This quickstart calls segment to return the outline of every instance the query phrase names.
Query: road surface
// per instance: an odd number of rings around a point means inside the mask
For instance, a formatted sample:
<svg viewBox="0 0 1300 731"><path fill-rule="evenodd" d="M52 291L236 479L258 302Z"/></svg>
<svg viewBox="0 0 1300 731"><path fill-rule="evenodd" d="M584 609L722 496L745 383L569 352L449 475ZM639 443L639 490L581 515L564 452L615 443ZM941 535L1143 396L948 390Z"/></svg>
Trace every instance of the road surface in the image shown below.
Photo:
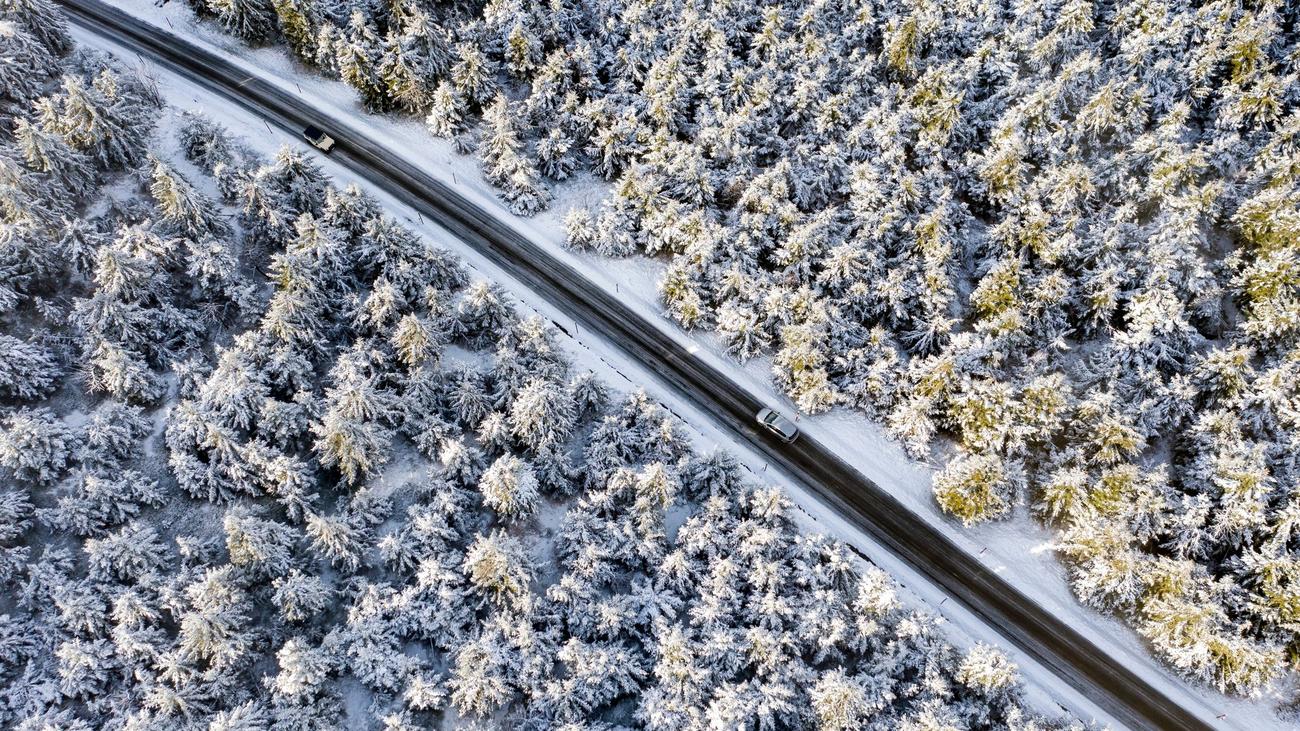
<svg viewBox="0 0 1300 731"><path fill-rule="evenodd" d="M791 445L756 427L754 414L765 405L717 370L703 363L665 332L487 210L410 164L397 152L377 144L342 119L330 118L307 102L189 42L97 0L60 0L73 23L151 58L297 136L308 123L325 128L338 142L332 158L446 228L574 319L599 333L658 375L663 382L719 422L851 522L966 607L981 620L1120 721L1133 728L1194 730L1211 728L1014 588L880 487L806 434Z"/></svg>

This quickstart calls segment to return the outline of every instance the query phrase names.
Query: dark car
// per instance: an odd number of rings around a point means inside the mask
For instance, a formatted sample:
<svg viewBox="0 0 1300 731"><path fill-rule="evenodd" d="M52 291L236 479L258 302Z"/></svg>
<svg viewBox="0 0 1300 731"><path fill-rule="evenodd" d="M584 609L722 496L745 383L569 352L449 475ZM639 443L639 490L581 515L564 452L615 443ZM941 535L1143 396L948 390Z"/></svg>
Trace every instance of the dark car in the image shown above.
<svg viewBox="0 0 1300 731"><path fill-rule="evenodd" d="M330 152L335 144L335 140L329 135L319 128L314 126L309 126L304 129L303 135L306 140L315 147L326 153Z"/></svg>

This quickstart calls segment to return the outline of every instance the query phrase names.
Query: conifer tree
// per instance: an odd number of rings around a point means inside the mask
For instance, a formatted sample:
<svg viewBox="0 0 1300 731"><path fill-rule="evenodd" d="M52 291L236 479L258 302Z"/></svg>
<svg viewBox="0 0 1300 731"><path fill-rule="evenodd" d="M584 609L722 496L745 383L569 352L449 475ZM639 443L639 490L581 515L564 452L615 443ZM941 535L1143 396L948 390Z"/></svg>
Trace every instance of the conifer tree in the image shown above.
<svg viewBox="0 0 1300 731"><path fill-rule="evenodd" d="M72 50L74 45L68 31L66 20L63 15L50 0L5 0L0 5L0 17L15 21L40 41L51 54L61 56Z"/></svg>
<svg viewBox="0 0 1300 731"><path fill-rule="evenodd" d="M385 111L392 107L392 100L380 72L381 57L383 52L382 41L373 26L359 10L352 12L347 29L334 44L334 63L341 78L360 94L363 105L370 111Z"/></svg>
<svg viewBox="0 0 1300 731"><path fill-rule="evenodd" d="M315 27L320 23L314 0L272 0L271 5L276 17L276 24L295 56L304 63L314 64L317 52Z"/></svg>
<svg viewBox="0 0 1300 731"><path fill-rule="evenodd" d="M78 198L89 192L94 184L96 175L90 159L84 154L72 148L58 135L45 130L26 119L19 118L14 125L15 140L29 167L38 172L47 173L56 184L66 189L71 198Z"/></svg>
<svg viewBox="0 0 1300 731"><path fill-rule="evenodd" d="M229 224L218 212L213 202L197 191L189 181L160 159L153 158L150 191L157 203L167 232L183 235L191 240L200 241L210 238L223 239L231 234Z"/></svg>
<svg viewBox="0 0 1300 731"><path fill-rule="evenodd" d="M37 344L20 340L9 335L0 334L0 393L3 397L29 401L45 397L58 387L62 370L54 356L49 350Z"/></svg>
<svg viewBox="0 0 1300 731"><path fill-rule="evenodd" d="M42 79L54 72L56 65L54 54L28 31L28 26L19 24L11 19L0 19L0 49L10 61L0 67L0 88L4 89L2 98L18 107L24 107L37 97Z"/></svg>
<svg viewBox="0 0 1300 731"><path fill-rule="evenodd" d="M467 127L466 114L466 105L458 89L446 80L441 80L430 95L430 110L424 122L432 134L439 137L449 138L460 134Z"/></svg>
<svg viewBox="0 0 1300 731"><path fill-rule="evenodd" d="M504 455L492 463L479 479L479 488L483 496L484 503L505 519L512 521L529 516L536 508L539 495L537 476L529 464L512 455Z"/></svg>
<svg viewBox="0 0 1300 731"><path fill-rule="evenodd" d="M206 0L209 8L221 25L227 30L252 43L259 43L269 39L276 29L276 13L269 0Z"/></svg>

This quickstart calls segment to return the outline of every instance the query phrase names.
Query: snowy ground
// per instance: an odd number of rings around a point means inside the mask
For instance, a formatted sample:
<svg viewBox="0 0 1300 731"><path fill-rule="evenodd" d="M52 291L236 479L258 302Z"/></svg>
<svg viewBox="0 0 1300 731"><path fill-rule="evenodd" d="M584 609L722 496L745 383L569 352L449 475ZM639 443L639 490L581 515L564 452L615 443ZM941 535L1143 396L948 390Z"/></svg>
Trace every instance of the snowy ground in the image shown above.
<svg viewBox="0 0 1300 731"><path fill-rule="evenodd" d="M301 95L329 114L344 117L377 142L401 151L431 174L447 182L588 275L594 283L614 293L704 359L761 398L793 414L795 408L771 386L767 359L758 359L742 366L724 355L713 335L682 333L662 317L654 288L662 264L640 257L614 261L564 250L561 218L570 207L596 205L603 194L603 184L585 176L557 188L551 210L531 220L511 216L478 173L475 159L457 155L448 142L431 137L417 120L365 115L349 87L310 74L277 49L250 50L211 27L197 24L188 9L175 3L158 9L148 0L109 0L113 4L163 28L178 32L287 90ZM1052 533L1033 522L1023 509L1006 522L966 529L943 516L929 495L931 469L906 457L875 423L841 408L821 416L800 419L800 428L839 454L1022 591L1215 727L1257 730L1295 728L1274 712L1295 679L1257 701L1230 698L1175 677L1150 657L1142 641L1130 627L1080 606L1068 588L1064 570L1052 553ZM945 616L954 627L953 642L962 646L981 638L1012 650L977 619L947 600L945 595L811 497L796 491L794 498L818 529L846 540L903 583L917 600ZM182 79L153 69L169 102L177 108L202 110L268 155L283 143L298 144L297 138L268 128L262 120L236 109ZM395 214L407 217L412 228L463 256L479 275L504 284L525 306L575 333L575 324L457 240L375 188L362 184ZM627 389L656 383L654 376L599 338L577 331L577 337L562 338L577 366L592 368L613 387ZM1032 702L1044 710L1058 703L1077 715L1113 724L1097 707L1018 652L1010 652L1031 682ZM729 439L722 429L684 402L660 391L655 395L687 423L701 446L721 445L733 451L761 479L766 466L761 457ZM78 31L77 41L114 51L125 60L135 56ZM342 183L362 181L325 160L326 170Z"/></svg>

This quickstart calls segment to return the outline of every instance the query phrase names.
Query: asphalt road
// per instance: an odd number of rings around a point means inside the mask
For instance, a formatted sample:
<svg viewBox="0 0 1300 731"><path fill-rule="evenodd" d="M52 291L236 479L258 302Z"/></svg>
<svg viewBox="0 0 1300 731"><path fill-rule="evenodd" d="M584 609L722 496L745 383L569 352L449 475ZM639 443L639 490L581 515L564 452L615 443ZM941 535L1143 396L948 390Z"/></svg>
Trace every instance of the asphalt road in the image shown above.
<svg viewBox="0 0 1300 731"><path fill-rule="evenodd" d="M669 335L491 213L405 160L399 152L380 146L343 120L329 117L309 103L245 72L218 56L96 0L59 0L74 24L133 49L297 136L308 123L322 127L338 140L333 158L446 228L577 321L602 334L703 411L707 412L816 496L970 610L977 617L1123 723L1133 728L1194 730L1211 728L1054 616L1045 611L896 500L893 496L807 435L788 445L754 426L754 413L764 405L721 373L697 359Z"/></svg>

